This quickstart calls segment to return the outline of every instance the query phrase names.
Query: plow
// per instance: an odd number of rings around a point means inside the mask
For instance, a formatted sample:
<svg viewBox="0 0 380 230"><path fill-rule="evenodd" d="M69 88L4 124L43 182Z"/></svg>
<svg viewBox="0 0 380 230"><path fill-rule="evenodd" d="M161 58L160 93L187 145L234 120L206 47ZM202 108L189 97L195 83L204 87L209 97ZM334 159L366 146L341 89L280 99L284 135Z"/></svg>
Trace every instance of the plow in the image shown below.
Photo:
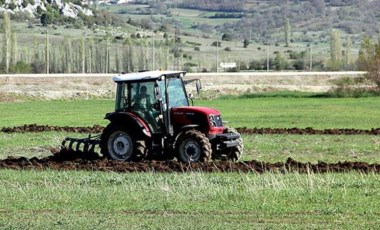
<svg viewBox="0 0 380 230"><path fill-rule="evenodd" d="M73 151L77 152L81 152L87 155L99 155L100 153L100 146L99 148L100 140L100 135L91 136L91 134L86 138L74 138L68 137L63 140L60 148L73 152Z"/></svg>

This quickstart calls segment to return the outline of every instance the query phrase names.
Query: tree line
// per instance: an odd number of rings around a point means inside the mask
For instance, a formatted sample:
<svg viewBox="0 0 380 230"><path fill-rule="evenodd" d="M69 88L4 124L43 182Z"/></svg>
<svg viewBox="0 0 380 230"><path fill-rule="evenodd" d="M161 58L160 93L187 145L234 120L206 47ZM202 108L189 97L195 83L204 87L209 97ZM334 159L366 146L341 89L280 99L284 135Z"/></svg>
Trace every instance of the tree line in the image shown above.
<svg viewBox="0 0 380 230"><path fill-rule="evenodd" d="M11 21L9 15L5 12L3 16L2 33L3 31L2 48L0 54L2 58L0 68L0 73L112 73L119 73L125 71L129 72L138 70L155 68L168 69L168 67L173 61L173 57L168 46L151 38L139 39L125 39L120 43L108 34L100 38L77 38L56 36L49 34L49 28L47 27L44 35L36 35L30 40L33 42L19 44L17 40L17 33L12 30ZM157 50L154 53L153 49Z"/></svg>
<svg viewBox="0 0 380 230"><path fill-rule="evenodd" d="M29 43L18 43L17 34L12 30L11 21L8 14L4 12L2 28L3 36L0 54L1 59L0 68L0 73L119 73L125 71L131 72L146 69L184 69L188 71L213 71L214 64L197 54L200 50L201 44L187 41L183 44L179 33L171 40L166 32L163 37L164 41L159 38L150 36L145 37L138 34L132 34L130 38L113 37L109 34L98 38L88 37L73 38L68 36L63 37L50 34L48 24L45 28L46 32L42 35L36 35L30 39ZM312 59L312 46L300 52L296 52L291 49L291 26L287 19L284 26L285 46L290 48L284 53L276 51L266 58L257 59L244 63L238 60L232 60L239 64L237 68L229 71L254 70L364 70L367 62L367 53L371 53L367 47L372 47L369 37L363 41L359 58L354 57L351 50L351 37L346 34L343 38L339 30L332 30L330 37L330 57L328 61ZM222 47L222 41L232 41L232 35L224 33L219 41L212 42L209 46ZM185 52L191 48L199 60L192 60L191 52ZM249 39L243 39L243 47L247 48L250 44ZM219 52L231 52L231 47L226 47Z"/></svg>

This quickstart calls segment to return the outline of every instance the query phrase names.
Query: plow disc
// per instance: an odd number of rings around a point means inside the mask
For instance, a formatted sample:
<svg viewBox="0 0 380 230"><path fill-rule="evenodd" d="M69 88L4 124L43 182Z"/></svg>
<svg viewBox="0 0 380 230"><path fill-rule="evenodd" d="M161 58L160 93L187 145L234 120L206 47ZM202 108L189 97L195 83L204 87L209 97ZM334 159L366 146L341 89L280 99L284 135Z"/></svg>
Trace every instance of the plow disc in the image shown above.
<svg viewBox="0 0 380 230"><path fill-rule="evenodd" d="M100 135L92 136L90 135L86 138L74 138L68 137L63 140L61 145L61 149L60 153L63 154L77 154L82 156L80 157L91 158L98 158L101 156L99 143L100 145Z"/></svg>

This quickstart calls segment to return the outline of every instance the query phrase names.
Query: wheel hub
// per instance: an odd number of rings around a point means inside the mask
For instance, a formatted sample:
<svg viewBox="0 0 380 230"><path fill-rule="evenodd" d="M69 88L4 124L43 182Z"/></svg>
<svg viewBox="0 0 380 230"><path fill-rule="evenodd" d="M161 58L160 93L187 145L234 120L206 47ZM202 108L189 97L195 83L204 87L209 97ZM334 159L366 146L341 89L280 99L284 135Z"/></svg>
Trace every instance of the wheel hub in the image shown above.
<svg viewBox="0 0 380 230"><path fill-rule="evenodd" d="M109 144L109 150L110 154L113 159L122 160L126 160L130 158L133 152L133 145L131 137L126 133L122 132L117 132L112 135L111 136Z"/></svg>
<svg viewBox="0 0 380 230"><path fill-rule="evenodd" d="M184 150L185 153L188 157L190 159L198 158L199 155L200 157L200 149L198 144L197 143L193 141L189 141L185 146Z"/></svg>
<svg viewBox="0 0 380 230"><path fill-rule="evenodd" d="M129 147L129 143L125 138L121 137L118 137L115 141L114 148L118 154L124 155L127 150L128 150L130 146Z"/></svg>

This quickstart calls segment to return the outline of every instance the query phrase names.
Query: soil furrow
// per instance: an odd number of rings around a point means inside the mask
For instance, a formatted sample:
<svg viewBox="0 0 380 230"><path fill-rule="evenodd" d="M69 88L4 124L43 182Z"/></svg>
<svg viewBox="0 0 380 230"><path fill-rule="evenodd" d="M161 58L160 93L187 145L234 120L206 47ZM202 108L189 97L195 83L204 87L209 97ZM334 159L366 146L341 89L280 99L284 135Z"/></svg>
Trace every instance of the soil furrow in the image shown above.
<svg viewBox="0 0 380 230"><path fill-rule="evenodd" d="M168 161L148 160L137 162L121 162L109 160L105 158L90 156L92 157L76 152L71 152L62 150L53 155L42 159L34 158L16 157L9 157L0 161L0 168L4 169L25 170L44 170L48 169L61 170L77 170L100 171L127 172L162 172L167 173L180 172L221 172L262 173L267 172L290 173L296 172L299 173L320 173L357 171L365 173L380 173L380 164L371 164L363 162L346 162L328 163L324 162L312 163L308 163L298 162L290 158L283 162L272 163L255 161L256 160L249 161L237 162L217 161L205 163L198 163L186 164L172 160Z"/></svg>
<svg viewBox="0 0 380 230"><path fill-rule="evenodd" d="M237 132L244 134L279 134L302 135L380 135L380 128L374 128L366 130L364 129L355 129L351 128L337 129L322 129L320 130L308 127L308 128L249 128L243 127L241 128L237 128ZM38 132L44 132L53 131L62 132L85 133L101 133L103 130L105 128L99 125L95 125L87 127L81 127L59 126L40 125L34 124L26 124L22 126L8 127L3 127L0 132L9 133L15 133Z"/></svg>

